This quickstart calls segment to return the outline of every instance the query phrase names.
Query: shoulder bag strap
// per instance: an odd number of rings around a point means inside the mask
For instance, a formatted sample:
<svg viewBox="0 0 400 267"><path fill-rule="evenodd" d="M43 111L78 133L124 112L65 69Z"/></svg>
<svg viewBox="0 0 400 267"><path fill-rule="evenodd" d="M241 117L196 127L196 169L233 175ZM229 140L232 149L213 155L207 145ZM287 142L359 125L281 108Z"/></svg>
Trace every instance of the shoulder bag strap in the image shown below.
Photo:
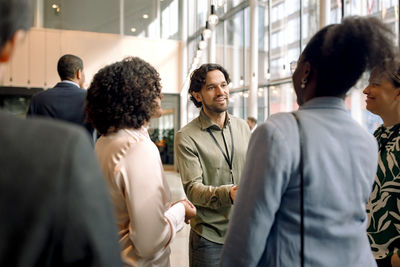
<svg viewBox="0 0 400 267"><path fill-rule="evenodd" d="M304 267L304 185L303 164L303 140L301 132L301 127L299 119L296 113L292 111L292 113L296 120L298 128L299 135L300 153L299 171L300 173L300 217L301 215L300 221L301 243L300 253L301 261L301 267Z"/></svg>

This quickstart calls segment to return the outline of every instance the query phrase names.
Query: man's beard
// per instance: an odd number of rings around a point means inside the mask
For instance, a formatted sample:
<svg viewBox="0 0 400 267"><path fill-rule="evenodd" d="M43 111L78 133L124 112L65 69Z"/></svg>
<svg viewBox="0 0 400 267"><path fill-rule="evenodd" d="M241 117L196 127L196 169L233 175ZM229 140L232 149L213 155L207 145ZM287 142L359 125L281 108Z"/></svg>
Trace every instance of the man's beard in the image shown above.
<svg viewBox="0 0 400 267"><path fill-rule="evenodd" d="M220 106L216 104L209 105L204 102L203 101L204 107L204 108L212 112L217 113L222 113L228 110L229 100L230 99L226 98L226 105L224 106Z"/></svg>

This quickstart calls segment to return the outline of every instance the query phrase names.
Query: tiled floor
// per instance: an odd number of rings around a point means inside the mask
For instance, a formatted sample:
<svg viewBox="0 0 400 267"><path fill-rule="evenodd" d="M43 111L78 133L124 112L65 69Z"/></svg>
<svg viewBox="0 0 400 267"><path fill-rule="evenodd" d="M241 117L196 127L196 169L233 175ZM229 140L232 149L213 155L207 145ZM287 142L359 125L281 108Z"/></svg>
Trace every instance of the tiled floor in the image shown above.
<svg viewBox="0 0 400 267"><path fill-rule="evenodd" d="M171 245L171 255L170 259L172 267L189 267L188 260L188 242L190 227L189 225L185 225L183 229L179 232L178 232L173 241ZM171 171L165 171L166 178L170 187L172 202L176 201L185 197L185 196L179 175L178 173Z"/></svg>

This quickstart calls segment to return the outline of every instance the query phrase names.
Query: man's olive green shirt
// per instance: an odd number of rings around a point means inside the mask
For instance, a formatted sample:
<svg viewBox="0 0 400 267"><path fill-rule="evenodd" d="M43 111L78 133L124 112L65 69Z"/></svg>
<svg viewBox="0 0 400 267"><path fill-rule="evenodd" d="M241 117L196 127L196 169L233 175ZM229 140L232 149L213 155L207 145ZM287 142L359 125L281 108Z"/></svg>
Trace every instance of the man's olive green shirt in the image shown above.
<svg viewBox="0 0 400 267"><path fill-rule="evenodd" d="M176 134L175 141L175 148L178 167L185 192L188 198L197 208L197 216L191 219L191 227L196 233L210 241L221 244L225 243L224 242L230 215L232 204L229 194L229 191L233 184L238 184L241 173L244 165L250 133L247 123L243 120L227 113L224 128L221 130L218 125L211 121L201 109L200 115L185 126ZM230 160L232 153L232 136L234 150L232 164L232 173L222 151L226 154L226 147L228 150ZM221 149L217 145L210 134L207 129L210 129ZM224 135L226 144L225 146L222 134Z"/></svg>

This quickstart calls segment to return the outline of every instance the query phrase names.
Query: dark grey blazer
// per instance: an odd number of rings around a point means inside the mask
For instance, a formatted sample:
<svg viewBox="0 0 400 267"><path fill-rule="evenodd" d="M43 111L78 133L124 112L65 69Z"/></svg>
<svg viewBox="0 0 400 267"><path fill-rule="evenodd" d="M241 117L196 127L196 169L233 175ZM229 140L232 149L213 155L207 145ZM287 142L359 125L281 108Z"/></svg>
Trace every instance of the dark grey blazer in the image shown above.
<svg viewBox="0 0 400 267"><path fill-rule="evenodd" d="M27 120L4 113L0 110L0 253L0 266L122 266L115 222L107 190L98 164L86 133L78 127L60 122L34 118Z"/></svg>

